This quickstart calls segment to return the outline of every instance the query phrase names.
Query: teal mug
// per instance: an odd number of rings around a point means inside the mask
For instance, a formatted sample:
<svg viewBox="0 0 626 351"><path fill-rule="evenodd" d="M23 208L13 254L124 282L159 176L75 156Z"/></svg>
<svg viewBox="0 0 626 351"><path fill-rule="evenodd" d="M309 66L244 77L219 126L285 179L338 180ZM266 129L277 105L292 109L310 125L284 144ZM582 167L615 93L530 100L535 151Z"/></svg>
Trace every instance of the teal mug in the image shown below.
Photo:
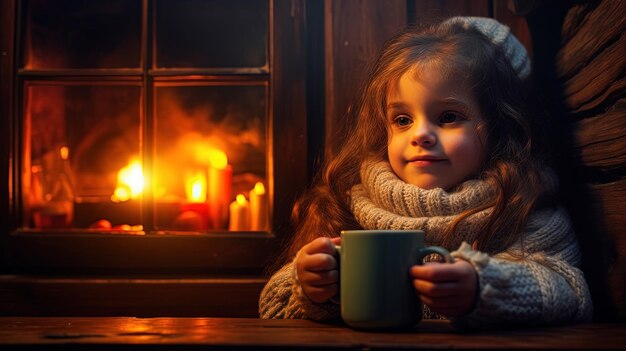
<svg viewBox="0 0 626 351"><path fill-rule="evenodd" d="M341 318L351 327L357 329L386 329L409 328L418 324L422 317L422 304L413 286L409 271L411 266L423 263L423 258L431 254L439 254L447 263L452 263L453 259L447 250L439 246L424 247L424 232L419 230L347 230L341 232L341 245L336 247L339 255Z"/></svg>

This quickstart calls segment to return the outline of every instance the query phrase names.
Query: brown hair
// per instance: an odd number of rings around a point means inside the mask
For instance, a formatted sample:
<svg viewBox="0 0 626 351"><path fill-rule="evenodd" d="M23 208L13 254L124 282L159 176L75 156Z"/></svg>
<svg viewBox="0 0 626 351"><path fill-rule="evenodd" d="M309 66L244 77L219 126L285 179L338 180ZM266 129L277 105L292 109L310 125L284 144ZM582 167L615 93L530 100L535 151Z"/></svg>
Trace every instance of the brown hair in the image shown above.
<svg viewBox="0 0 626 351"><path fill-rule="evenodd" d="M545 154L540 145L533 143L539 130L536 120L539 115L531 111L521 82L502 50L477 31L463 28L457 24L441 24L418 31L409 30L395 37L387 43L373 67L367 83L364 87L356 108L347 117L355 119L356 126L345 135L345 141L337 154L327 158L311 189L300 198L293 210L293 219L296 230L289 248L284 254L283 260L291 259L302 246L319 236L335 237L343 230L361 228L350 210L349 190L360 182L359 169L365 158L373 157L387 159L388 127L385 108L387 93L391 84L397 82L404 73L412 69L417 72L433 68L446 75L458 77L468 83L485 122L480 127L486 131L486 161L479 177L494 187L496 193L491 200L460 215L448 230L442 246L452 248L456 226L470 215L487 208L493 208L491 215L477 237L478 249L491 253L502 250L521 237L528 217L544 192L541 177Z"/></svg>

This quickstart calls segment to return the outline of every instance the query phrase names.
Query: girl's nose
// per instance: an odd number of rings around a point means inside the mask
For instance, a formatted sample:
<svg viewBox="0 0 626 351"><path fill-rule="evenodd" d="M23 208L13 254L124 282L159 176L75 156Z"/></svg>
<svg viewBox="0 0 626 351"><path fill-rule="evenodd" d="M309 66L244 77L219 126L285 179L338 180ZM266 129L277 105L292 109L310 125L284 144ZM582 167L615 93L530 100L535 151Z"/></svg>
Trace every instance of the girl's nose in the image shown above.
<svg viewBox="0 0 626 351"><path fill-rule="evenodd" d="M419 146L426 148L431 147L435 145L437 141L437 137L433 131L426 127L421 127L414 132L410 140L411 145L415 147Z"/></svg>

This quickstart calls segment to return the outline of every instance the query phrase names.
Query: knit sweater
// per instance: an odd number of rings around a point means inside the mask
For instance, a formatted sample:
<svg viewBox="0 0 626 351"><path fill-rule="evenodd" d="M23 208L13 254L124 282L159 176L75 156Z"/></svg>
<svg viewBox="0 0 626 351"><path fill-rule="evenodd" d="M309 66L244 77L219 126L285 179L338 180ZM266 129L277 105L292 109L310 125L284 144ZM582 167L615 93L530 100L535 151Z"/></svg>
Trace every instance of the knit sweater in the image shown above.
<svg viewBox="0 0 626 351"><path fill-rule="evenodd" d="M491 328L522 324L552 324L570 322L590 321L592 313L591 298L582 272L578 267L581 262L580 250L568 216L562 208L543 208L534 212L529 219L523 237L523 242L517 242L501 252L491 255L472 249L468 242L473 243L477 228L486 220L491 208L470 216L455 232L459 242L458 249L451 253L454 257L468 261L476 270L478 277L478 295L476 304L470 313L451 319L457 327ZM357 221L366 229L423 229L426 233L425 240L427 245L436 245L442 242L443 234L449 224L457 215L481 202L493 193L485 182L474 180L467 181L450 193L440 189L425 190L404 182L395 175L387 162L366 162L361 169L362 183L352 188L351 195L352 208ZM319 304L311 301L303 292L295 277L293 263L289 263L273 275L261 293L259 308L261 318L306 318L320 321L339 318L339 306L331 302ZM546 183L556 184L550 177L546 177Z"/></svg>

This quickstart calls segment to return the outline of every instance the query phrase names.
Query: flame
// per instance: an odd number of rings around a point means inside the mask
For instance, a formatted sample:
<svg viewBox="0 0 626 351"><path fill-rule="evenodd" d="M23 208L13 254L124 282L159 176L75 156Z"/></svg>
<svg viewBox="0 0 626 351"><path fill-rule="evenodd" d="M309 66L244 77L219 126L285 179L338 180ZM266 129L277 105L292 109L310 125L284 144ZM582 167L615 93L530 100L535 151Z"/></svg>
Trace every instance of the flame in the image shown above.
<svg viewBox="0 0 626 351"><path fill-rule="evenodd" d="M236 202L241 205L245 205L248 202L243 194L238 194L236 197Z"/></svg>
<svg viewBox="0 0 626 351"><path fill-rule="evenodd" d="M206 177L201 173L197 173L186 180L186 185L187 199L192 202L204 202L206 199L207 184Z"/></svg>
<svg viewBox="0 0 626 351"><path fill-rule="evenodd" d="M122 168L118 173L117 186L111 198L112 201L117 202L122 202L131 199L137 199L142 193L144 186L144 180L142 166L141 162L137 158L133 157L127 166Z"/></svg>
<svg viewBox="0 0 626 351"><path fill-rule="evenodd" d="M259 195L261 195L265 194L265 188L262 182L257 182L254 187L254 192Z"/></svg>
<svg viewBox="0 0 626 351"><path fill-rule="evenodd" d="M67 146L62 146L60 149L60 153L61 157L63 160L67 160L69 156L69 150Z"/></svg>
<svg viewBox="0 0 626 351"><path fill-rule="evenodd" d="M222 151L218 149L211 149L209 153L209 161L212 167L219 169L224 169L226 168L228 163L226 154Z"/></svg>

